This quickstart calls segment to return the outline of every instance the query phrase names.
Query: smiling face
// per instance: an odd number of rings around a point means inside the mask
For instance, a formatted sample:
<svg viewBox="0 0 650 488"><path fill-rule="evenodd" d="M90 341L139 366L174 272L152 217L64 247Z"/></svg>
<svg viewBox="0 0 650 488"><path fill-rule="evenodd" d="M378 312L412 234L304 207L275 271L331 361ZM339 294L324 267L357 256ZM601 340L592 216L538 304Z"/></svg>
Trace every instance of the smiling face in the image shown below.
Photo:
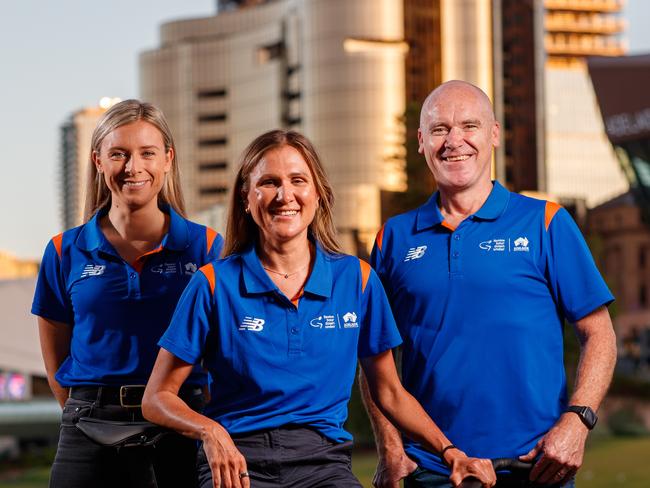
<svg viewBox="0 0 650 488"><path fill-rule="evenodd" d="M424 155L428 165L440 189L444 191L456 192L491 185L490 172L492 150L499 145L499 124L495 121L489 100L478 88L463 82L450 82L443 85L431 94L423 106L418 134L419 144L419 153Z"/></svg>
<svg viewBox="0 0 650 488"><path fill-rule="evenodd" d="M319 204L319 199L310 168L299 151L287 144L266 151L250 174L248 182L248 191L245 197L245 204L249 210L251 216L259 228L260 239L279 244L296 239L307 239L308 227L312 222Z"/></svg>
<svg viewBox="0 0 650 488"><path fill-rule="evenodd" d="M166 174L170 171L173 158L173 149L165 150L164 140L160 130L150 123L142 120L120 126L108 134L101 143L100 150L93 153L93 160L99 173L103 173L105 183L110 191L112 206L124 206L133 210L149 206L157 206L157 197L163 186Z"/></svg>

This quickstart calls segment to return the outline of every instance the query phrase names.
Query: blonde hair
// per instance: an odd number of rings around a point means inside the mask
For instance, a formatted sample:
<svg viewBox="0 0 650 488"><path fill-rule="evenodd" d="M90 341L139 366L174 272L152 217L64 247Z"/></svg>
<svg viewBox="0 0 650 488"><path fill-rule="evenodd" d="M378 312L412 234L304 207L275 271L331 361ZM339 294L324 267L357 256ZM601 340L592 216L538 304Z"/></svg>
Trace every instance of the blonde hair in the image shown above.
<svg viewBox="0 0 650 488"><path fill-rule="evenodd" d="M151 104L133 99L117 103L107 110L100 119L92 135L84 212L84 222L88 221L98 210L110 204L111 200L111 193L104 180L103 175L98 172L93 160L93 152L99 153L102 143L106 136L119 127L141 120L145 121L155 126L160 132L163 138L166 152L173 149L173 157L170 171L166 176L163 186L158 196L158 203L168 204L180 215L185 216L185 206L180 183L180 173L178 165L177 152L170 129L161 110Z"/></svg>
<svg viewBox="0 0 650 488"><path fill-rule="evenodd" d="M337 239L336 232L333 222L332 210L334 201L333 191L317 152L309 140L301 134L295 131L278 129L264 133L251 142L242 154L232 192L228 215L224 252L224 256L240 252L257 239L259 230L251 216L245 212L246 200L249 189L249 183L250 175L267 151L284 145L292 147L300 153L310 170L313 178L319 202L313 221L309 225L310 234L321 246L324 250L330 253L340 253L341 249Z"/></svg>

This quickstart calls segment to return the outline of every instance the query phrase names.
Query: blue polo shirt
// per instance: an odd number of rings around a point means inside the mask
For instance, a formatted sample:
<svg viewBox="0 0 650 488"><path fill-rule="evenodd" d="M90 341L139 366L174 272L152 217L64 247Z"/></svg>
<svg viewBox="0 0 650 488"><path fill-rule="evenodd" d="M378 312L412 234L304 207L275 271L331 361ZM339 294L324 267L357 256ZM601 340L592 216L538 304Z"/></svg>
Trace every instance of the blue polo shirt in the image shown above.
<svg viewBox="0 0 650 488"><path fill-rule="evenodd" d="M511 193L495 181L492 191L483 206L454 229L446 223L438 207L438 192L422 207L390 219L378 234L371 260L383 282L404 341L402 371L404 385L415 397L452 442L471 456L486 458L513 457L527 453L557 420L565 409L567 400L563 355L563 319L574 322L614 300L597 269L579 230L567 212L556 204ZM427 452L416 443L405 438L406 451L420 466L441 473L449 472L437 456Z"/></svg>
<svg viewBox="0 0 650 488"><path fill-rule="evenodd" d="M246 251L207 265L191 281L180 300L170 326L160 341L160 345L185 362L192 364L202 361L212 377L212 399L205 411L207 416L219 422L231 435L271 429L290 424L309 425L336 443L351 440L351 435L343 429L358 357L377 355L398 345L401 341L381 282L368 264L352 256L327 254L318 245L313 268L298 303L293 303L281 293L262 267L253 246Z"/></svg>
<svg viewBox="0 0 650 488"><path fill-rule="evenodd" d="M108 210L101 211L85 224L55 236L47 245L41 265L31 313L44 318L64 323L73 328L69 354L56 373L56 379L62 386L143 384L147 382L158 352L157 342L169 324L177 301L193 274L202 266L218 256L223 245L223 238L213 230L186 220L167 206L163 210L170 215L169 230L157 249L138 258L134 266L125 262L105 237L99 226L99 220ZM197 368L190 378L189 384L206 384L206 375Z"/></svg>

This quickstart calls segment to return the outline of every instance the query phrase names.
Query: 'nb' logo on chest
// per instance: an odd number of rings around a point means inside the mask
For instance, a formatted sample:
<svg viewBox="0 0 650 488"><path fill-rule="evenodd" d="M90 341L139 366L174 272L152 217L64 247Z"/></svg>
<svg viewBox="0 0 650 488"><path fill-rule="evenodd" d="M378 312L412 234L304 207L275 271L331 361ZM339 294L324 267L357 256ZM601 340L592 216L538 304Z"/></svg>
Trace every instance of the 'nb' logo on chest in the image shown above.
<svg viewBox="0 0 650 488"><path fill-rule="evenodd" d="M104 265L86 264L81 275L81 278L92 276L99 276L103 274L105 270L106 266Z"/></svg>
<svg viewBox="0 0 650 488"><path fill-rule="evenodd" d="M426 245L422 245L424 246L413 247L409 249L404 260L404 262L405 262L418 259L423 257L426 251L427 247Z"/></svg>
<svg viewBox="0 0 650 488"><path fill-rule="evenodd" d="M238 329L238 330L242 331L246 330L254 332L258 332L262 331L264 326L265 320L263 319L247 316L243 320Z"/></svg>

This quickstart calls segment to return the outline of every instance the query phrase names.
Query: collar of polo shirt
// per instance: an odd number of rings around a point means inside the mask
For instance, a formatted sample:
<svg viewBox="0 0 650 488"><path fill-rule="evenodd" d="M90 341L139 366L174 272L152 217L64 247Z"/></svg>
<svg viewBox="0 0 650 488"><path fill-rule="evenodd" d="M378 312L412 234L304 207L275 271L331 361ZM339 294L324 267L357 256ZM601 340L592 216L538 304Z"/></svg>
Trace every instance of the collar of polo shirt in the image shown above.
<svg viewBox="0 0 650 488"><path fill-rule="evenodd" d="M111 254L115 252L112 246L105 237L101 230L99 220L108 213L109 207L105 207L97 212L83 228L79 234L75 242L76 246L89 252L97 250ZM164 204L159 208L170 216L169 228L161 243L162 247L169 250L180 251L187 249L190 245L190 241L188 225L187 221L180 216L175 210L168 205Z"/></svg>
<svg viewBox="0 0 650 488"><path fill-rule="evenodd" d="M496 179L493 183L493 187L487 199L480 209L472 217L484 220L495 220L505 211L511 194ZM417 210L416 227L418 231L433 227L440 224L444 221L444 217L440 211L438 204L439 198L439 191L436 191L423 206Z"/></svg>

